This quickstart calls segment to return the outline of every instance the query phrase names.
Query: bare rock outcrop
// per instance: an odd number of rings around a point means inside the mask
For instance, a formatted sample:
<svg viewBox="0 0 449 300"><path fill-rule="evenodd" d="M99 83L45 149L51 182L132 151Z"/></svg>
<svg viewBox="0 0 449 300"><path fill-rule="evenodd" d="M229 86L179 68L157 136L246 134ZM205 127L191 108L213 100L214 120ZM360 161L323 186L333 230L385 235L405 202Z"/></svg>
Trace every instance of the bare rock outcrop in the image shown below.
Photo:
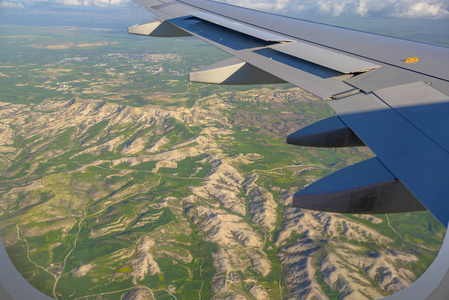
<svg viewBox="0 0 449 300"><path fill-rule="evenodd" d="M317 299L328 299L317 282L315 277L316 273L315 268L316 261L312 257L313 254L317 252L319 248L311 238L305 238L292 245L281 247L278 253L278 257L280 261L285 268L284 281L291 289L288 295L286 295L286 299L304 299L308 300Z"/></svg>
<svg viewBox="0 0 449 300"><path fill-rule="evenodd" d="M233 246L258 247L262 247L262 241L259 235L240 217L236 215L227 213L226 211L219 209L202 206L194 207L193 205L189 205L186 209L186 215L190 217L194 223L199 224L201 230L206 232L206 240L213 242L226 247Z"/></svg>
<svg viewBox="0 0 449 300"><path fill-rule="evenodd" d="M158 152L162 147L168 143L169 143L169 140L165 137L159 138L156 142L152 143L147 147L146 151L152 153Z"/></svg>
<svg viewBox="0 0 449 300"><path fill-rule="evenodd" d="M214 295L226 294L227 293L230 291L226 283L226 274L221 273L213 277L211 284L212 288L212 290Z"/></svg>
<svg viewBox="0 0 449 300"><path fill-rule="evenodd" d="M136 288L124 294L121 299L124 300L153 300L154 298L154 296L150 289L140 288Z"/></svg>
<svg viewBox="0 0 449 300"><path fill-rule="evenodd" d="M233 292L235 293L232 293L225 298L223 299L226 300L247 300L247 299L244 295L240 294Z"/></svg>
<svg viewBox="0 0 449 300"><path fill-rule="evenodd" d="M46 113L34 114L28 122L22 126L23 132L26 136L32 136L39 134L43 136L53 136L65 129L72 127L77 129L76 135L80 137L86 134L89 129L94 125L104 120L108 120L108 128L117 124L121 124L132 123L130 124L142 123L148 126L164 123L162 121L173 117L170 111L165 111L159 108L140 108L98 101L75 99L74 100L62 102L50 101L44 101L34 107L34 111L45 111Z"/></svg>
<svg viewBox="0 0 449 300"><path fill-rule="evenodd" d="M396 251L377 251L367 250L362 247L343 245L339 243L335 252L328 252L320 264L320 269L323 275L323 281L332 288L338 291L341 295L342 299L369 299L383 297L378 291L371 286L370 282L375 281L380 288L391 294L399 291L412 283L415 278L414 274L408 270L403 268L393 267L399 265L405 265L418 259L413 255ZM358 276L360 270L365 271L367 276ZM353 278L357 278L356 282Z"/></svg>
<svg viewBox="0 0 449 300"><path fill-rule="evenodd" d="M275 234L275 240L277 245L281 245L288 238L294 233L300 235L306 234L317 238L321 238L324 231L328 238L337 238L341 235L350 240L361 241L375 240L381 243L389 243L393 241L389 238L384 236L375 230L365 225L353 221L339 214L335 214L323 212L304 210L286 206L284 209L284 220L279 231Z"/></svg>
<svg viewBox="0 0 449 300"><path fill-rule="evenodd" d="M10 145L14 143L14 133L12 129L8 125L0 123L0 145Z"/></svg>
<svg viewBox="0 0 449 300"><path fill-rule="evenodd" d="M252 269L263 276L267 276L270 273L271 269L271 263L263 252L259 250L255 249L249 249L245 251L245 252L250 260L251 261Z"/></svg>
<svg viewBox="0 0 449 300"><path fill-rule="evenodd" d="M148 140L144 137L138 137L124 144L120 150L120 153L126 155L130 155L135 154L144 150L145 149L145 145L147 141Z"/></svg>
<svg viewBox="0 0 449 300"><path fill-rule="evenodd" d="M152 275L156 274L161 273L160 269L157 263L154 259L152 255L149 251L154 244L153 240L145 236L137 247L136 256L129 261L132 266L132 272L129 274L133 277L133 283L136 284L138 280L143 280L146 275Z"/></svg>
<svg viewBox="0 0 449 300"><path fill-rule="evenodd" d="M223 248L219 248L219 249L216 253L212 253L213 264L215 269L217 273L226 272L230 269L230 266L228 254L226 252Z"/></svg>
<svg viewBox="0 0 449 300"><path fill-rule="evenodd" d="M90 270L96 265L92 263L91 264L83 265L79 266L75 269L72 271L73 276L76 277L81 277L87 275Z"/></svg>
<svg viewBox="0 0 449 300"><path fill-rule="evenodd" d="M273 194L264 188L256 185L255 182L259 175L252 174L244 183L246 193L249 197L249 211L251 215L253 221L266 228L270 231L274 231L277 214L276 213L277 203L274 201Z"/></svg>
<svg viewBox="0 0 449 300"><path fill-rule="evenodd" d="M414 255L400 251L386 250L388 251L376 252L369 251L367 253L370 258L367 263L370 263L365 270L369 277L378 284L380 288L386 291L390 294L396 293L410 285L417 278L409 269L397 267L399 265L405 266L408 263L418 261L418 258ZM361 255L356 258L361 261L363 258Z"/></svg>
<svg viewBox="0 0 449 300"><path fill-rule="evenodd" d="M93 156L97 156L101 154L102 151L115 151L118 147L118 146L124 142L125 138L124 136L118 136L102 144L97 146L93 146L85 150L79 152L73 155L70 159L74 158L80 155L87 154L92 154Z"/></svg>
<svg viewBox="0 0 449 300"><path fill-rule="evenodd" d="M383 220L382 219L372 215L366 214L361 214L357 215L353 215L364 220L366 220L374 224L379 224L383 222Z"/></svg>
<svg viewBox="0 0 449 300"><path fill-rule="evenodd" d="M293 193L291 191L283 190L279 197L279 201L283 206L287 206L287 205L291 204L292 200Z"/></svg>
<svg viewBox="0 0 449 300"><path fill-rule="evenodd" d="M200 148L208 148L209 144L216 144L213 142L214 141L209 139L204 136L201 135L194 138L176 145L172 146L171 149L176 149L184 147L191 145L195 143Z"/></svg>
<svg viewBox="0 0 449 300"><path fill-rule="evenodd" d="M249 287L249 291L254 298L258 300L269 300L270 298L266 290L260 285L256 284Z"/></svg>
<svg viewBox="0 0 449 300"><path fill-rule="evenodd" d="M321 278L330 288L339 292L341 299L371 299L383 296L370 282L376 282L380 288L390 293L397 292L412 282L415 278L411 271L400 267L417 260L416 256L396 251L374 251L363 246L363 242L375 240L383 244L390 244L392 240L366 225L354 221L342 215L329 213L308 211L290 207L284 207L284 220L279 231L275 234L275 244L280 246L278 256L285 269L284 279L287 286L293 287L287 298L311 299L315 297L319 299L321 289L315 278L315 269L318 264L322 274ZM346 242L348 240L360 243L360 247Z"/></svg>
<svg viewBox="0 0 449 300"><path fill-rule="evenodd" d="M191 188L192 193L200 197L208 199L214 199L220 202L225 207L242 216L246 214L246 207L243 199L238 196L241 192L240 188L244 178L234 167L220 159L212 159L211 163L212 165L212 170L206 178L207 180L199 187L195 187Z"/></svg>
<svg viewBox="0 0 449 300"><path fill-rule="evenodd" d="M321 279L331 288L339 292L341 299L349 300L366 299L376 299L383 296L376 290L370 287L371 285L369 280L365 277L356 275L357 281L352 280L353 273L357 273L357 269L353 267L352 272L348 272L345 266L341 263L340 258L336 256L332 253L328 253L324 259L320 262L320 270L323 275Z"/></svg>
<svg viewBox="0 0 449 300"><path fill-rule="evenodd" d="M188 148L183 148L156 154L154 155L141 155L133 157L123 157L119 159L112 160L111 162L113 166L118 165L122 163L127 163L132 166L134 166L144 162L153 161L170 161L174 162L181 161L188 157L194 157L203 153L196 148L190 147Z"/></svg>

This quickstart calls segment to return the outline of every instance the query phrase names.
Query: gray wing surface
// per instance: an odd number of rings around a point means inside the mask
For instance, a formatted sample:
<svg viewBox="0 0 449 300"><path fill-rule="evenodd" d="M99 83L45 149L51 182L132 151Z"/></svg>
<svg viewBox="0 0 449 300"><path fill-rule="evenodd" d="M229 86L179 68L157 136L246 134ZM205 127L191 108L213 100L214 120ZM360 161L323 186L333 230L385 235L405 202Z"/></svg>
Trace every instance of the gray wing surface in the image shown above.
<svg viewBox="0 0 449 300"><path fill-rule="evenodd" d="M337 116L311 125L286 137L289 144L320 147L342 147L366 145L373 150L377 157L337 172L303 189L294 195L293 204L298 207L329 211L361 213L381 213L430 210L445 227L449 221L449 204L447 200L447 183L449 176L449 119L449 48L419 43L280 16L216 2L201 0L132 0L157 16L155 20L128 28L130 33L152 36L195 36L231 54L235 57L188 74L191 81L217 84L251 84L289 82L329 102Z"/></svg>

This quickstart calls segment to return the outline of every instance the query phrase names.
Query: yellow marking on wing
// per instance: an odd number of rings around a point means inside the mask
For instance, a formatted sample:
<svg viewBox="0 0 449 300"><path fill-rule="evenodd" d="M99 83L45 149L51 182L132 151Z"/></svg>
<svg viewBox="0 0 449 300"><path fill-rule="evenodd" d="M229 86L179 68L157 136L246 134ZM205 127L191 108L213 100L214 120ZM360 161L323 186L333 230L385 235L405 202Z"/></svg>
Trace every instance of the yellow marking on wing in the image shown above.
<svg viewBox="0 0 449 300"><path fill-rule="evenodd" d="M411 58L413 57L410 57L403 61L406 62L408 64L415 64L420 60L415 56L416 57Z"/></svg>

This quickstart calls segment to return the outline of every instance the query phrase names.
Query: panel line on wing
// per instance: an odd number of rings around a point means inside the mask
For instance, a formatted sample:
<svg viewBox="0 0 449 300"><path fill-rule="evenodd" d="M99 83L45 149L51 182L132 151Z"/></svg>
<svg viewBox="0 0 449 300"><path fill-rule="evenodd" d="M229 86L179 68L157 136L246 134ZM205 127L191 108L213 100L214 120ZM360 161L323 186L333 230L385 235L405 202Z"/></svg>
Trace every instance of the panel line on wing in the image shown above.
<svg viewBox="0 0 449 300"><path fill-rule="evenodd" d="M444 150L449 153L449 141L447 131L449 127L449 121L447 117L449 114L449 97L443 93L422 82L415 82L417 83L407 84L379 90L372 93L389 107L395 111L414 127L425 135Z"/></svg>
<svg viewBox="0 0 449 300"><path fill-rule="evenodd" d="M377 156L380 160L422 203L427 208L444 224L448 222L449 218L446 212L448 207L447 198L447 178L449 178L449 159L448 152L414 124L373 94L366 95L358 94L347 98L330 102L329 104L338 115Z"/></svg>

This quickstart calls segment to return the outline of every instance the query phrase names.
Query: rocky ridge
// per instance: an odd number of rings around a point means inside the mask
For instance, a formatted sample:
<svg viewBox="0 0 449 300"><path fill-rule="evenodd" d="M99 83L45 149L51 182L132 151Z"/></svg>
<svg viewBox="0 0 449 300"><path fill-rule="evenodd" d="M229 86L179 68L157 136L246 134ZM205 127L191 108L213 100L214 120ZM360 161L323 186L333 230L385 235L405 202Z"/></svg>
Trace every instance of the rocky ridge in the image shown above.
<svg viewBox="0 0 449 300"><path fill-rule="evenodd" d="M165 272L157 260L168 257L173 263L186 265L198 260L188 249L190 243L183 240L197 227L197 234L206 241L217 245L218 251L210 253L215 274L211 283L213 294L219 299L238 299L242 297L240 282L232 282L229 275L238 271L247 276L241 283L252 296L259 299L268 299L271 295L263 285L254 283L270 275L279 263L283 269L283 283L288 290L285 296L291 299L326 299L323 289L324 284L339 293L341 299L370 299L381 295L379 289L391 293L398 291L415 279L415 275L403 266L418 260L417 256L396 250L368 249L364 245L371 241L387 245L392 243L391 239L365 224L341 215L304 211L290 207L291 191L273 181L267 184L256 171L243 171L242 165L249 166L263 159L263 155L251 152L228 155L223 145L233 141L236 124L262 127L261 131L274 135L290 129L282 121L269 130L263 119L252 118L232 120L225 115L235 107L223 100L227 95L202 98L191 108L149 107L137 108L98 101L76 99L64 102L46 101L31 108L27 106L4 104L1 111L0 136L4 138L2 146L13 148L13 151L1 154L6 164L23 151L12 142L18 137L30 141L28 145L31 150L24 160L44 162L64 154L78 145L83 147L81 151L73 151L68 158L68 163L76 161L77 167L64 174L46 175L44 179L22 183L20 179L33 175L38 165L20 170L3 170L3 176L18 178L13 189L0 188L0 206L3 210L12 209L13 204L22 209L37 204L45 198L32 191L53 191L56 197L36 214L43 213L38 217L19 221L23 238L33 237L58 229L66 237L88 207L85 200L76 202L72 199L87 199L91 194L100 204L90 209L114 211L120 202L137 195L132 213L113 219L113 214L104 216L105 224L88 234L92 240L113 233L120 233L158 220L162 223L163 209L168 209L177 220L137 236L137 245L114 259L133 270L116 277L131 277L135 285L149 276ZM236 101L268 103L274 107L281 107L288 96L283 92L269 91L262 97L250 97L252 92L237 94ZM176 175L187 158L194 162L196 172L182 178L193 183L183 190L183 197L177 189L172 192L169 179L183 177ZM77 182L68 173L87 175L100 168L117 171L107 176L107 184L93 179ZM175 127L174 121L191 126L202 125L193 137L180 141L177 135L169 136ZM154 168L142 169L146 181L134 185L132 176L134 168L150 162L154 163ZM96 264L85 264L73 271L74 276L86 276L100 267ZM131 299L147 295L147 291L138 289L124 294ZM30 224L40 221L52 223L44 229L33 230ZM381 224L382 218L364 215L365 220L375 224ZM267 255L268 246L277 249L277 261ZM11 245L18 241L15 232L4 239ZM314 169L314 164L300 166L303 173ZM60 147L52 147L64 135L68 136ZM174 170L167 177L161 173L161 168ZM85 163L80 159L89 155L94 158ZM198 172L209 167L210 171L200 176ZM207 110L201 106L205 103L215 108ZM53 217L65 214L66 218L59 220ZM64 190L68 183L74 188L69 191ZM279 205L283 206L282 214L277 212ZM130 170L117 170L124 165ZM154 190L159 184L165 189ZM103 158L107 152L113 158ZM158 210L154 215L149 213Z"/></svg>
<svg viewBox="0 0 449 300"><path fill-rule="evenodd" d="M135 257L129 261L132 267L132 271L130 274L133 278L134 285L135 283L136 285L138 280L143 280L146 275L152 275L156 274L161 273L161 271L157 263L154 259L152 254L150 253L150 249L153 247L155 242L149 237L146 237L138 244Z"/></svg>

